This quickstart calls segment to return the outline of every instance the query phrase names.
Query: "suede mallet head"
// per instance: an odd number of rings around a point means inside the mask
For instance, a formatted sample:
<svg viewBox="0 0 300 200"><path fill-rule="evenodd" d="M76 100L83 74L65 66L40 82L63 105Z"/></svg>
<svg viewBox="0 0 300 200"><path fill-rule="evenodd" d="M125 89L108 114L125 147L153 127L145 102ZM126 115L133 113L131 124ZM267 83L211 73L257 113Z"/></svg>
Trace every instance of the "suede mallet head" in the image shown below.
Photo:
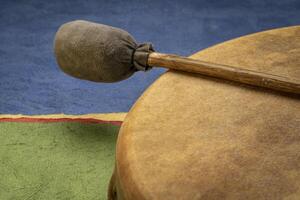
<svg viewBox="0 0 300 200"><path fill-rule="evenodd" d="M95 23L81 20L77 20L62 25L57 32L55 38L54 47L57 63L64 72L74 77L97 82L114 82L123 80L127 78L137 71L140 70L146 71L150 68L147 63L149 53L153 51L151 44L147 43L138 45L132 36L127 32L123 30L105 25Z"/></svg>
<svg viewBox="0 0 300 200"><path fill-rule="evenodd" d="M197 73L204 75L238 82L285 92L300 94L300 80L268 74L256 71L247 70L246 67L236 67L202 61L175 55L153 52L152 45L148 43L138 45L130 34L123 30L105 25L84 21L74 21L62 25L58 31L55 38L55 51L57 62L63 71L72 76L82 79L99 82L114 82L123 80L129 77L135 72L139 70L145 71L151 68L151 66L156 66L188 72Z"/></svg>

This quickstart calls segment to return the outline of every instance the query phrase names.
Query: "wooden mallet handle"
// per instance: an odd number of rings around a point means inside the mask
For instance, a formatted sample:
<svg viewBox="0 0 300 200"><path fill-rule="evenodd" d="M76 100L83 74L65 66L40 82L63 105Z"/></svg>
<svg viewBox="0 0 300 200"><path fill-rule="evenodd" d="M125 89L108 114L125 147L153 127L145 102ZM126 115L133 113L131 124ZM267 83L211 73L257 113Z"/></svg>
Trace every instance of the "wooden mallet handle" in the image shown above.
<svg viewBox="0 0 300 200"><path fill-rule="evenodd" d="M157 66L177 70L195 73L228 80L251 85L267 88L274 90L291 93L300 94L300 81L298 80L288 78L255 71L229 66L218 64L206 62L199 60L194 59L170 54L165 54L154 52L149 54L148 61L148 66Z"/></svg>

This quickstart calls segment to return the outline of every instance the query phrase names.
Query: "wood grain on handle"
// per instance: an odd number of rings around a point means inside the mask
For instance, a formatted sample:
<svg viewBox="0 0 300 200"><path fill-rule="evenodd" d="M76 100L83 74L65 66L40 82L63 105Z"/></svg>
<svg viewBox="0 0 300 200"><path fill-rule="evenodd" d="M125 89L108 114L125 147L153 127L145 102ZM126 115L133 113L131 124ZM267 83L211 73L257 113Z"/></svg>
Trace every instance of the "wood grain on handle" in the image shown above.
<svg viewBox="0 0 300 200"><path fill-rule="evenodd" d="M154 52L150 54L148 60L148 65L153 66L157 66L177 70L195 73L233 81L237 82L271 89L296 94L300 94L300 80L297 80L265 73L234 67L218 64L206 62L190 58L183 57L175 55Z"/></svg>

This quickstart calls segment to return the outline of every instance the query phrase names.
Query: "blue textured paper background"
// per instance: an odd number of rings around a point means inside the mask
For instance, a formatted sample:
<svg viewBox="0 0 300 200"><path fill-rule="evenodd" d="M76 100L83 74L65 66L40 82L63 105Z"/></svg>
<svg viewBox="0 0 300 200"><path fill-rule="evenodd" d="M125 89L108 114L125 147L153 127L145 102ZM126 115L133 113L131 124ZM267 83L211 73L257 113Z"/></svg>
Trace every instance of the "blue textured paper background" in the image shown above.
<svg viewBox="0 0 300 200"><path fill-rule="evenodd" d="M43 1L23 0L1 0L0 5L0 113L44 114L49 113L69 113L76 114L85 113L126 112L141 94L163 71L156 69L146 73L138 73L127 81L111 84L101 84L78 80L63 74L56 65L52 50L54 34L61 24L76 19L85 19L118 27L128 30L139 42L150 41L155 45L156 51L179 54L186 56L207 47L223 41L251 33L269 29L300 24L300 0L294 0L277 1L273 0L229 0L225 1L211 0L181 0L166 1L158 0L150 0L128 1L117 0L111 1L105 0L70 0L66 1L60 0Z"/></svg>

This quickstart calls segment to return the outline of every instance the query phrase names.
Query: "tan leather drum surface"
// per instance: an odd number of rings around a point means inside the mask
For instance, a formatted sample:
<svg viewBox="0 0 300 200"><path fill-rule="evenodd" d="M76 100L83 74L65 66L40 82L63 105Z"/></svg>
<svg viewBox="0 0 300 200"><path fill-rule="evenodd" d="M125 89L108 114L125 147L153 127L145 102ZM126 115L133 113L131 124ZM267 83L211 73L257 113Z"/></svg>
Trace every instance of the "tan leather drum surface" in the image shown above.
<svg viewBox="0 0 300 200"><path fill-rule="evenodd" d="M115 178L112 183L117 191L118 199L135 200L151 199L156 200L165 200L184 199L188 200L201 199L276 199L300 200L300 96L291 96L271 91L187 73L169 71L164 74L150 86L135 104L127 116L120 131L117 147ZM300 25L287 28L277 29L246 36L217 45L202 51L192 56L193 58L265 72L278 75L300 79Z"/></svg>

